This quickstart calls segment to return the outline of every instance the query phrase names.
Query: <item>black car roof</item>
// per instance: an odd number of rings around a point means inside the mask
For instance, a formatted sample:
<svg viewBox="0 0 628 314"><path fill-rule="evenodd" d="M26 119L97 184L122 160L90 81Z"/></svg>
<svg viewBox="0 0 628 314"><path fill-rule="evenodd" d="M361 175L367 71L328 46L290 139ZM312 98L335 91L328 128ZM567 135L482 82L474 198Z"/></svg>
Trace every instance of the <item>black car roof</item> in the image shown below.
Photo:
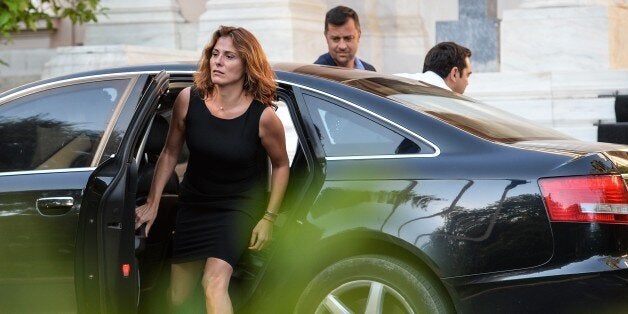
<svg viewBox="0 0 628 314"><path fill-rule="evenodd" d="M308 77L315 77L337 82L362 89L369 90L368 86L364 86L361 82L380 79L405 81L424 86L425 88L424 92L428 94L447 94L450 98L454 93L438 88L433 88L419 82L401 77L370 71L358 70L329 66L317 65L305 63L274 63L272 66L279 79L302 77L304 75ZM145 72L158 72L162 70L172 73L187 73L195 71L197 67L196 62L177 62L173 63L161 63L118 67L101 69L75 73L32 82L1 93L0 98L15 92L27 89L38 85L76 78L109 74L122 73Z"/></svg>
<svg viewBox="0 0 628 314"><path fill-rule="evenodd" d="M301 63L284 63L274 63L272 66L275 71L299 73L328 79L339 82L374 77L387 76L387 75L371 71L364 71L338 67ZM108 68L79 72L38 81L33 83L51 82L81 77L107 74L131 72L152 72L164 70L170 72L188 72L196 70L197 64L193 62L179 62L175 63L161 63L138 65Z"/></svg>

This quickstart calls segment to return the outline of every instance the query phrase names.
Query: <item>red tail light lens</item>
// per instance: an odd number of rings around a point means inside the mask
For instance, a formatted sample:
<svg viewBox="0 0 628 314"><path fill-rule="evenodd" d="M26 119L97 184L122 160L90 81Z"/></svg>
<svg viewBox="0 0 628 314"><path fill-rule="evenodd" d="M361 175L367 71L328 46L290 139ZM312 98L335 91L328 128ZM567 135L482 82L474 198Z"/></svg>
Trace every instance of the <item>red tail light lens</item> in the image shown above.
<svg viewBox="0 0 628 314"><path fill-rule="evenodd" d="M600 175L597 176L545 178L538 181L551 221L580 222L619 223L628 224L628 191L621 175Z"/></svg>
<svg viewBox="0 0 628 314"><path fill-rule="evenodd" d="M126 278L130 276L131 266L130 264L122 264L121 267L122 276Z"/></svg>

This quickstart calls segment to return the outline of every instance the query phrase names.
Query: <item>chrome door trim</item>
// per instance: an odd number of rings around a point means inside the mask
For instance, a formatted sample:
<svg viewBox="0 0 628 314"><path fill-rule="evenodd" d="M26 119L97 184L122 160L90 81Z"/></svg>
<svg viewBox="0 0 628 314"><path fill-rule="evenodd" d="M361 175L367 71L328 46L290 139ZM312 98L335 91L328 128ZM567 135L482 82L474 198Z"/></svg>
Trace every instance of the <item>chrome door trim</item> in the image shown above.
<svg viewBox="0 0 628 314"><path fill-rule="evenodd" d="M6 176L25 175L47 174L54 173L78 172L91 172L95 170L95 167L83 167L81 168L65 168L61 169L41 170L32 170L20 171L4 172L0 172L0 177Z"/></svg>
<svg viewBox="0 0 628 314"><path fill-rule="evenodd" d="M114 73L93 75L73 78L55 81L31 87L21 91L7 95L0 99L0 104L30 95L48 89L62 87L75 84L121 79L129 79L136 75L143 73L141 72L122 72L120 73Z"/></svg>

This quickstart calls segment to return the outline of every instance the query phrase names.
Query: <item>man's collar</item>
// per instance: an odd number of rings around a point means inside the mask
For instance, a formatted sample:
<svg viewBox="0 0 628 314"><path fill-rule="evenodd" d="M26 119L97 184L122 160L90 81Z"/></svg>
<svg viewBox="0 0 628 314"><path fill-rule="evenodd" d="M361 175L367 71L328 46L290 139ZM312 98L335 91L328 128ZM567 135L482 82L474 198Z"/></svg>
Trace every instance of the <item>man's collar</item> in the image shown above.
<svg viewBox="0 0 628 314"><path fill-rule="evenodd" d="M355 57L355 69L362 70L366 70L366 69L361 61L358 57Z"/></svg>
<svg viewBox="0 0 628 314"><path fill-rule="evenodd" d="M428 83L451 91L452 90L446 83L443 78L439 76L439 75L432 71L427 71L421 74L424 76L418 80L421 80Z"/></svg>

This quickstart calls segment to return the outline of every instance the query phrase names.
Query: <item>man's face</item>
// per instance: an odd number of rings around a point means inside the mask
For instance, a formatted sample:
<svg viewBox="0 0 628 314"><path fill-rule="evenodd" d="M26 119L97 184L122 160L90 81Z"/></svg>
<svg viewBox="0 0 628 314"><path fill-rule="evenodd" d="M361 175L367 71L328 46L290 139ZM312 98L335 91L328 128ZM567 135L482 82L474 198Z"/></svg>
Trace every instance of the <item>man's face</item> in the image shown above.
<svg viewBox="0 0 628 314"><path fill-rule="evenodd" d="M460 94L463 94L469 82L469 78L472 72L472 69L469 56L468 58L467 56L465 59L466 66L462 71L458 71L456 75L456 79L452 87L452 90Z"/></svg>
<svg viewBox="0 0 628 314"><path fill-rule="evenodd" d="M330 55L338 66L343 67L354 68L355 64L355 56L359 45L360 33L356 27L354 19L349 18L345 24L338 26L332 24L328 24L328 28L325 35L327 42Z"/></svg>

